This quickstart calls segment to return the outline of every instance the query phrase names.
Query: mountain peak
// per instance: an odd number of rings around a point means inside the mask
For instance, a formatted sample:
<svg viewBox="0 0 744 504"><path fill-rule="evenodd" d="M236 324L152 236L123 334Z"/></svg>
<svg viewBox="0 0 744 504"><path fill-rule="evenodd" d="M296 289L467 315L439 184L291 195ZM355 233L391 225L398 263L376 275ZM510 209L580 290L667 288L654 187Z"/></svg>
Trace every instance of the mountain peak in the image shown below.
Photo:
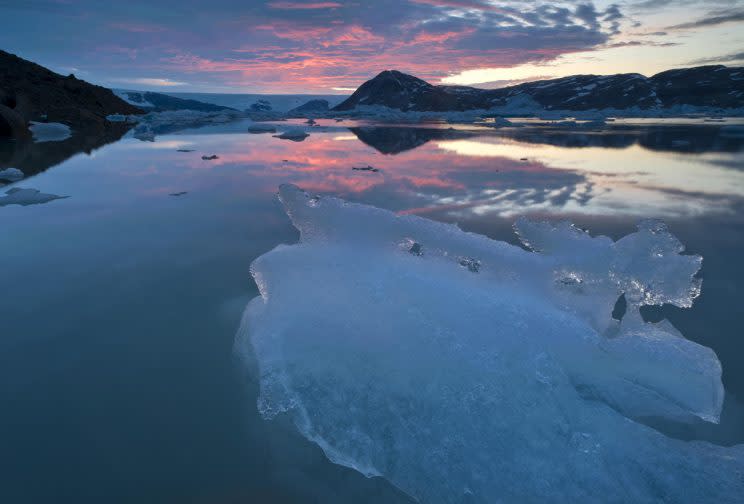
<svg viewBox="0 0 744 504"><path fill-rule="evenodd" d="M346 100L337 106L334 110L346 110L354 108L359 105L365 105L370 106L375 105L406 110L413 108L419 96L423 93L429 93L437 88L423 80L411 75L395 70L385 70L363 84Z"/></svg>
<svg viewBox="0 0 744 504"><path fill-rule="evenodd" d="M351 110L359 106L378 106L402 111L439 112L504 109L531 107L535 110L595 110L658 109L685 106L697 107L744 108L744 68L734 68L717 65L669 70L649 78L637 73L606 75L578 75L548 80L531 82L490 90L459 86L432 85L423 80L396 70L385 70L363 84L346 100L333 109L339 111Z"/></svg>

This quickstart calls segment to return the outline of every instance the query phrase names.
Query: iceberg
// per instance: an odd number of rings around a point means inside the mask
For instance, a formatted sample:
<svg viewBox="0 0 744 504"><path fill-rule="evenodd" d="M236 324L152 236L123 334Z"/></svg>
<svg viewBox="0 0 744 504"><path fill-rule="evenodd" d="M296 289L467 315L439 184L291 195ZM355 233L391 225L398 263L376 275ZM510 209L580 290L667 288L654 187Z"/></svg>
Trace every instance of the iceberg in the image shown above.
<svg viewBox="0 0 744 504"><path fill-rule="evenodd" d="M718 421L723 401L720 362L712 350L686 339L667 321L647 323L640 317L640 306L666 304L688 308L701 293L701 283L695 276L703 258L685 254L683 246L660 221L641 221L637 231L618 240L592 235L566 222L556 224L519 219L514 227L525 249L461 230L456 226L326 197L313 196L292 185L282 185L278 195L300 236L299 244L279 246L255 260L250 269L261 294L247 306L234 348L247 362L256 357L260 378L259 411L265 419L287 415L306 438L318 444L332 462L353 468L368 476L381 476L422 503L575 503L739 502L744 492L744 446L722 447L699 441L685 442L668 437L637 420L648 415L670 419ZM620 295L626 296L627 309L619 322L610 316Z"/></svg>

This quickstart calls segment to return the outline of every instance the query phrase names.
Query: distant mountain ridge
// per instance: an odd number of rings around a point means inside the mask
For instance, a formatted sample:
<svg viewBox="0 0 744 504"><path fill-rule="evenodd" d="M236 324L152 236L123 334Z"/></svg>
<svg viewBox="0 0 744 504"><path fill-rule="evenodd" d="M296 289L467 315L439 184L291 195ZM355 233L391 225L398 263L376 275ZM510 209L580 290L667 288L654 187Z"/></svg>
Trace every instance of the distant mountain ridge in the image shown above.
<svg viewBox="0 0 744 504"><path fill-rule="evenodd" d="M335 107L334 111L349 111L361 106L381 106L403 111L440 112L517 107L550 110L585 111L589 110L666 109L674 107L707 107L730 109L744 107L744 69L716 65L665 71L648 78L640 74L581 75L531 82L498 89L482 89L464 86L433 85L419 78L394 70L387 70L361 85L350 97Z"/></svg>
<svg viewBox="0 0 744 504"><path fill-rule="evenodd" d="M119 90L118 89L113 92L121 98L129 103L148 111L157 112L176 110L189 110L205 112L236 111L233 108L195 100L191 99L184 99L161 93L145 91L143 92L139 91Z"/></svg>

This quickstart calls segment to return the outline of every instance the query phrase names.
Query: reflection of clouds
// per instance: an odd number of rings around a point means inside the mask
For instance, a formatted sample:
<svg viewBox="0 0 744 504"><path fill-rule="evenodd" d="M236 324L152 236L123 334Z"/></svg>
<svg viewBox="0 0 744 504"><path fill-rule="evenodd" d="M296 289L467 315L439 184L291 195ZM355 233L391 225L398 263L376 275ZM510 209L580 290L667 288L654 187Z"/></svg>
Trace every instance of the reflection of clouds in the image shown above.
<svg viewBox="0 0 744 504"><path fill-rule="evenodd" d="M383 154L374 148L334 131L316 131L303 143L282 142L271 137L243 134L182 135L161 137L169 147L188 145L196 150L192 153L179 153L174 150L129 148L122 144L114 146L127 152L114 164L132 176L132 166L154 178L150 194L187 190L192 194L215 186L226 187L238 197L258 192L271 195L281 183L291 182L311 192L332 194L401 212L414 213L443 212L457 218L478 215L510 216L534 212L555 214L618 215L672 217L727 212L744 196L744 172L719 165L739 159L734 154L684 155L650 151L636 147L621 149L588 148L581 149L523 143L493 135L453 140L437 140L392 156ZM353 171L351 167L368 165L381 169L378 173ZM218 154L220 159L210 162L201 161L201 154ZM178 184L174 187L173 172L177 172Z"/></svg>
<svg viewBox="0 0 744 504"><path fill-rule="evenodd" d="M569 201L565 207L550 210L607 214L619 212L632 215L680 216L697 215L710 212L727 212L729 199L740 199L744 194L744 173L729 169L730 164L741 163L742 153L679 154L649 151L636 146L621 150L602 148L572 149L548 145L525 144L511 140L488 138L441 142L437 145L444 150L475 158L506 158L527 157L532 163L540 163L558 171L564 170L581 174L598 188L596 194L580 208L575 208Z"/></svg>
<svg viewBox="0 0 744 504"><path fill-rule="evenodd" d="M545 169L541 166L533 164L527 167L516 166L495 172L454 170L448 174L465 189L459 194L451 195L431 201L432 208L443 204L448 207L450 213L460 215L468 211L478 214L495 213L502 216L507 216L532 211L564 208L571 204L584 207L593 197L594 184L587 181L584 175L576 172ZM422 213L428 210L424 208L408 210L408 213Z"/></svg>

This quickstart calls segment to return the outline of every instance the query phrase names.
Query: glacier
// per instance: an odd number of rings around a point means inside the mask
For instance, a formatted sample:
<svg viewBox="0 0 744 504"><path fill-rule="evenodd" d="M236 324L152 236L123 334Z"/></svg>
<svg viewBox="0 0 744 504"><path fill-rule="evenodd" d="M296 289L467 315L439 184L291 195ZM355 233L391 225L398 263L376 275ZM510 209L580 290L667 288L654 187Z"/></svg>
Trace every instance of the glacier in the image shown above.
<svg viewBox="0 0 744 504"><path fill-rule="evenodd" d="M729 447L670 438L637 420L647 415L679 421L718 421L724 399L720 362L712 350L686 339L667 321L648 323L640 316L640 306L667 304L690 308L702 290L697 274L703 258L685 254L683 246L660 221L641 221L637 231L618 240L592 235L564 221L556 224L519 219L514 227L525 248L462 231L456 226L327 197L313 196L292 185L282 185L278 195L300 236L299 244L279 246L255 260L250 268L261 295L249 302L236 338L235 351L248 362L257 361L260 378L259 412L267 419L287 415L306 438L318 444L332 462L355 469L368 476L381 476L422 503L567 503L572 502L659 503L739 502L744 494L744 445ZM626 297L627 309L619 322L610 316L620 295Z"/></svg>

